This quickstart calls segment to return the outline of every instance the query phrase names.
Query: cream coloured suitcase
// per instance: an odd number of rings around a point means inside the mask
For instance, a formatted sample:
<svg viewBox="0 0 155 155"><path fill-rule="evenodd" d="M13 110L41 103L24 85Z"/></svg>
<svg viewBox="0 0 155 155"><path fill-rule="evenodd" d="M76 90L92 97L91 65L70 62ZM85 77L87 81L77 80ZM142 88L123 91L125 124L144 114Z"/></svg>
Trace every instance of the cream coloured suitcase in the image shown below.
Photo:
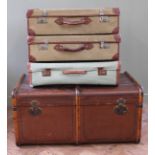
<svg viewBox="0 0 155 155"><path fill-rule="evenodd" d="M63 9L59 10L50 10L32 9L27 11L27 13L28 31L29 35L43 35L72 34L105 34L118 33L119 31L119 15L120 13L118 8L104 8L102 9L77 9L67 10Z"/></svg>
<svg viewBox="0 0 155 155"><path fill-rule="evenodd" d="M120 66L119 61L113 61L111 62L91 62L71 63L30 63L28 64L29 76L29 82L31 86L47 85L54 84L87 84L106 85L117 85L118 83L120 71Z"/></svg>
<svg viewBox="0 0 155 155"><path fill-rule="evenodd" d="M63 61L82 61L113 60L118 60L119 56L119 48L120 36L115 34L116 35L85 35L79 36L81 35L53 36L31 36L28 38L29 54L29 61L32 62Z"/></svg>

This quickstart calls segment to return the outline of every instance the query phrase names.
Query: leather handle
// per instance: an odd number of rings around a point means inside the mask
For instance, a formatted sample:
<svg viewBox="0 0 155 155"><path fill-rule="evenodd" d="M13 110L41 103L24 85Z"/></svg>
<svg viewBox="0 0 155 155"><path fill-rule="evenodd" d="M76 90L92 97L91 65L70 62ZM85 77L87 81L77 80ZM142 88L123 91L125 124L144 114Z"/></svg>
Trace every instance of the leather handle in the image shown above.
<svg viewBox="0 0 155 155"><path fill-rule="evenodd" d="M85 43L80 46L76 48L71 48L63 46L65 45L59 44L55 45L55 48L54 46L55 50L62 52L79 52L84 50L88 50L93 48L93 44L91 43Z"/></svg>
<svg viewBox="0 0 155 155"><path fill-rule="evenodd" d="M85 70L65 70L64 69L63 74L67 75L70 74L81 74L79 75L83 74L82 75L87 73L87 71Z"/></svg>
<svg viewBox="0 0 155 155"><path fill-rule="evenodd" d="M63 17L59 17L55 20L55 24L56 23L59 25L65 25L63 24L70 25L75 25L88 24L92 21L91 20L89 17L82 17L78 20L70 20L69 18Z"/></svg>

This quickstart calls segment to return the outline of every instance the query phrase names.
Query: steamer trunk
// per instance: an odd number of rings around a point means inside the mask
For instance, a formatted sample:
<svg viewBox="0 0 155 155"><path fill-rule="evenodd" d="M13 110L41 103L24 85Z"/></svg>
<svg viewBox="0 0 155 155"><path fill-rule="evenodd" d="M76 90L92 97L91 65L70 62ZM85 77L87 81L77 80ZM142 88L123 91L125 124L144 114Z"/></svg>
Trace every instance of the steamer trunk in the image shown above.
<svg viewBox="0 0 155 155"><path fill-rule="evenodd" d="M33 88L29 87L27 76L22 76L17 86L14 90L12 94L13 111L16 140L18 145L25 144L74 144L91 143L114 142L139 142L140 140L141 127L142 109L142 104L143 94L140 85L127 73L123 73L120 78L120 83L117 87L87 86L73 85L67 86L57 85L50 87L43 87Z"/></svg>

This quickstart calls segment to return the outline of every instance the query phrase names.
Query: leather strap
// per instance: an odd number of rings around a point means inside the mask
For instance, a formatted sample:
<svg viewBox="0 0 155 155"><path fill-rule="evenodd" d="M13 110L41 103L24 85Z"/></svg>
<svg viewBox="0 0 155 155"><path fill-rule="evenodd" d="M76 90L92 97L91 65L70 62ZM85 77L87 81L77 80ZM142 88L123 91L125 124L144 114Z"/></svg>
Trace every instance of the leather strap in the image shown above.
<svg viewBox="0 0 155 155"><path fill-rule="evenodd" d="M78 20L72 20L66 17L59 17L55 20L55 24L56 23L59 25L65 25L63 24L70 25L75 25L88 24L92 21L91 20L89 17L82 17Z"/></svg>

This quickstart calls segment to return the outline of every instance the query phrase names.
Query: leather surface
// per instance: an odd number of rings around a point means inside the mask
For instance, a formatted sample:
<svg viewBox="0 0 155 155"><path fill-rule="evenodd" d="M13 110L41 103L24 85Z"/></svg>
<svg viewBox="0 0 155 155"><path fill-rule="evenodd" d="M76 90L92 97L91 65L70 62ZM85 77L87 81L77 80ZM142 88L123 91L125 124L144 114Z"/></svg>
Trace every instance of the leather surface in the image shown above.
<svg viewBox="0 0 155 155"><path fill-rule="evenodd" d="M77 143L75 144L84 143L90 143L113 142L138 142L140 139L141 123L141 110L142 100L140 99L142 96L142 91L140 86L127 74L121 74L120 83L118 87L86 86L72 86L74 85L67 86L53 85L53 86L33 88L29 87L27 78L26 76L20 85L15 92L14 97L16 104L14 102L16 117L16 121L13 122L16 124L16 134L18 134L17 144L44 144ZM117 104L117 101L121 99L125 100L125 105L128 110L124 115L118 115L114 110ZM36 102L38 107L42 110L40 114L36 115L32 115L30 112L30 108L31 108L34 101Z"/></svg>

